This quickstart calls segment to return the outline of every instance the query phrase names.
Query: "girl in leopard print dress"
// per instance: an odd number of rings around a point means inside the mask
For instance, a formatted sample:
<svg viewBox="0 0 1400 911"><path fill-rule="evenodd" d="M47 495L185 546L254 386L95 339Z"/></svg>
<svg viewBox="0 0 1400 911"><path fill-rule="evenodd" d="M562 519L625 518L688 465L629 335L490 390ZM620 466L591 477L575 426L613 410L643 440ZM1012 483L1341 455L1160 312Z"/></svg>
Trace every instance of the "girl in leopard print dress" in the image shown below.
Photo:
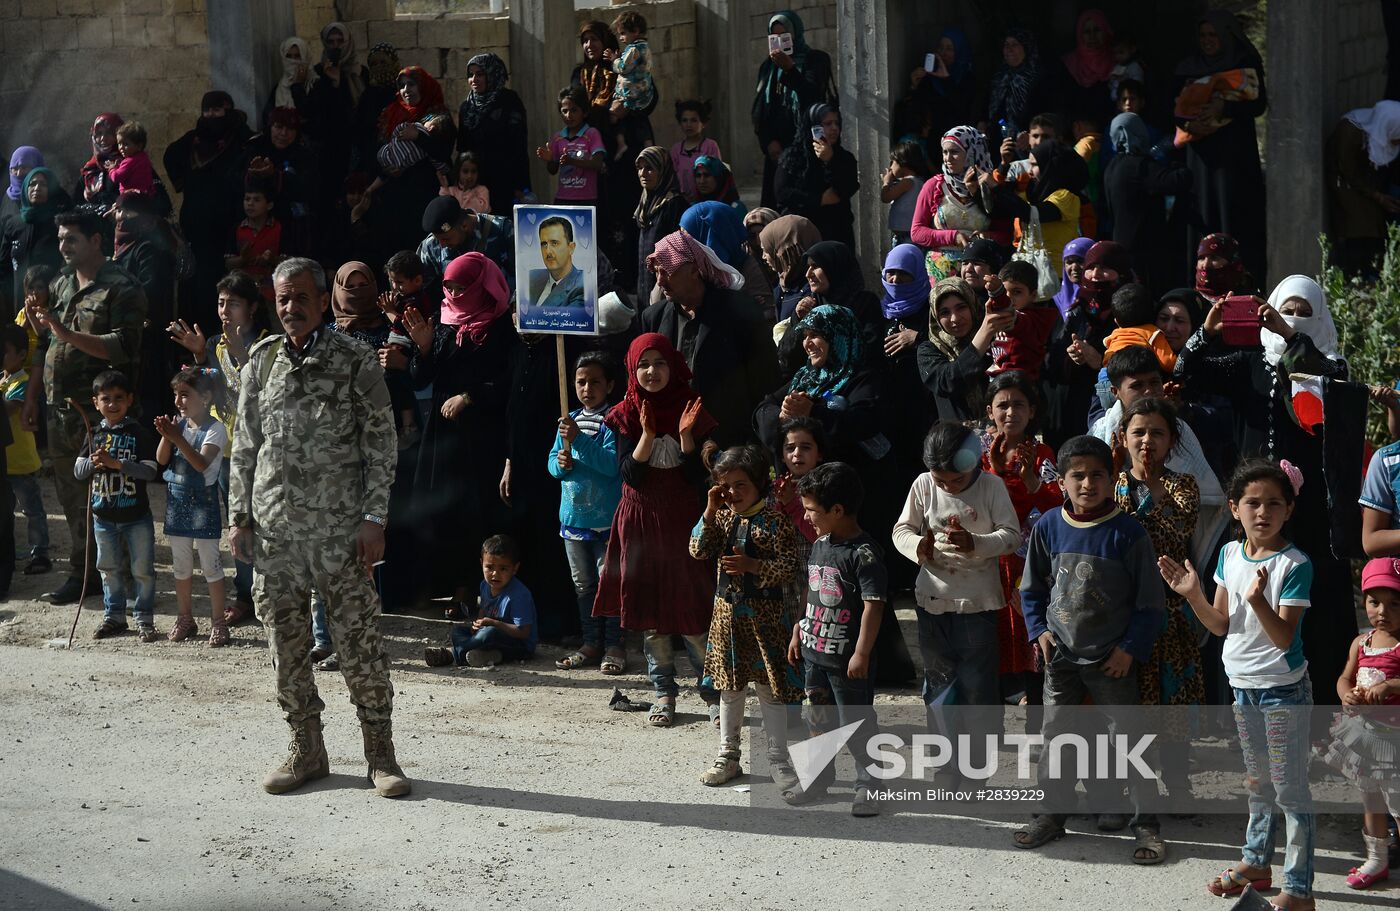
<svg viewBox="0 0 1400 911"><path fill-rule="evenodd" d="M1183 565L1191 555L1190 544L1199 511L1200 491L1194 478L1165 468L1166 458L1179 439L1179 425L1175 407L1165 399L1149 397L1137 400L1125 410L1116 439L1121 454L1128 462L1118 476L1115 494L1118 507L1138 520L1148 532L1158 556L1166 556ZM1193 706L1205 701L1198 640L1202 628L1180 597L1168 588L1166 592L1167 618L1148 661L1138 667L1140 701L1143 706ZM1163 739L1160 745L1163 780L1172 796L1189 797L1190 785L1188 775L1190 717L1186 708L1178 708L1163 717Z"/></svg>
<svg viewBox="0 0 1400 911"><path fill-rule="evenodd" d="M802 681L785 656L793 630L784 621L784 589L800 571L796 532L789 518L767 500L770 460L758 446L745 446L728 449L715 459L706 509L691 535L690 554L698 560L719 560L719 573L703 671L720 693L720 755L702 775L702 783L716 787L738 776L745 697L750 681L757 690L775 783L782 789L794 787L797 781L786 752L787 706L801 704Z"/></svg>

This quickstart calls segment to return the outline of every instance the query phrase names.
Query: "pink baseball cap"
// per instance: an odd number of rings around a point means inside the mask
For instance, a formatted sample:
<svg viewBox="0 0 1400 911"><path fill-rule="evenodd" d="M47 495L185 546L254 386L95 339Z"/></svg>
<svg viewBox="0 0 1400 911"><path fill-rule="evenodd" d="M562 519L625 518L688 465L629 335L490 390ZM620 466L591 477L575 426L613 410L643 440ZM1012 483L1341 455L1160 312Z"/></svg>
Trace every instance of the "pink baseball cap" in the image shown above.
<svg viewBox="0 0 1400 911"><path fill-rule="evenodd" d="M1361 588L1363 592L1376 588L1389 588L1400 592L1400 558L1390 557L1370 559L1363 569L1361 579Z"/></svg>

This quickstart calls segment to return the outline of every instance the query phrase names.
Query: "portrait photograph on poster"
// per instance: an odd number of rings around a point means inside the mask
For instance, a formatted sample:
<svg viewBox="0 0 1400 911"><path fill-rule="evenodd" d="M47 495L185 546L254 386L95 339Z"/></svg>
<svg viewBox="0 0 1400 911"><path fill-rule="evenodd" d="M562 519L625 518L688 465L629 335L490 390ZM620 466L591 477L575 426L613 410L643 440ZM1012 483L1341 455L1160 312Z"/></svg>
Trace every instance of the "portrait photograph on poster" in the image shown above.
<svg viewBox="0 0 1400 911"><path fill-rule="evenodd" d="M517 304L520 332L597 335L597 254L594 207L533 205L515 207L516 269Z"/></svg>

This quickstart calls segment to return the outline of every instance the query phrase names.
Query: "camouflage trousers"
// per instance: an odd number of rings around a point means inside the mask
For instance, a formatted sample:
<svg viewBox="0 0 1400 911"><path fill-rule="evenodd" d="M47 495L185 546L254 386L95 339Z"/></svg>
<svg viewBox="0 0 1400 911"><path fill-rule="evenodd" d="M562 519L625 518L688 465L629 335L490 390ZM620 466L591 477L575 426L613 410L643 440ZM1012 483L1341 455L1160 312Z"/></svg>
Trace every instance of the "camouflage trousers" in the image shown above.
<svg viewBox="0 0 1400 911"><path fill-rule="evenodd" d="M80 580L87 574L95 577L96 548L95 541L89 545L88 497L90 493L88 482L77 480L74 475L74 463L86 439L87 432L80 413L65 404L49 406L47 420L48 451L53 465L56 492L70 536L69 575ZM91 419L95 428L100 418L92 415Z"/></svg>
<svg viewBox="0 0 1400 911"><path fill-rule="evenodd" d="M378 626L381 611L379 597L356 558L355 535L303 536L291 541L255 536L253 596L257 618L265 625L277 679L277 698L289 724L298 725L325 708L315 685L311 658L312 642L310 597L313 587L325 598L330 629L344 678L361 722L389 722L391 715L393 691Z"/></svg>

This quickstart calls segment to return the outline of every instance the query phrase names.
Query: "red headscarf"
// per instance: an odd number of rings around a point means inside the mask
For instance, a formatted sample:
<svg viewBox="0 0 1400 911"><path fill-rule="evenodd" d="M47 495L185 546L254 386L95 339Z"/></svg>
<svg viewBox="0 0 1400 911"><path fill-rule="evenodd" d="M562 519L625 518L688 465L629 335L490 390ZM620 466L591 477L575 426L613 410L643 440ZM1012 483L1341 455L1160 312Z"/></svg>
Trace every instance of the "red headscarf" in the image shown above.
<svg viewBox="0 0 1400 911"><path fill-rule="evenodd" d="M1241 257L1238 242L1231 236L1221 233L1206 235L1199 243L1196 256L1198 260L1203 257L1224 257L1228 262L1224 267L1214 268L1208 265L1203 268L1197 268L1195 274L1195 290L1214 302L1240 288L1246 277L1245 267Z"/></svg>
<svg viewBox="0 0 1400 911"><path fill-rule="evenodd" d="M510 290L502 271L494 262L481 253L471 252L458 257L448 264L444 272L443 281L464 285L464 291L450 292L444 285L440 321L444 325L458 327L457 342L460 347L468 336L472 342L479 345L485 342L490 325L509 309Z"/></svg>
<svg viewBox="0 0 1400 911"><path fill-rule="evenodd" d="M641 409L643 402L648 405L657 435L679 437L679 420L685 408L695 397L690 386L692 374L684 359L666 336L659 333L646 333L636 338L630 345L626 358L628 389L624 400L610 410L604 421L615 430L634 440L642 433ZM649 350L655 350L665 358L670 368L670 378L666 387L656 394L648 392L639 385L636 374L642 355ZM694 435L697 440L706 437L716 426L715 420L702 407L694 425Z"/></svg>
<svg viewBox="0 0 1400 911"><path fill-rule="evenodd" d="M411 78L418 86L420 93L419 104L411 107L404 103L401 95L396 92L393 102L385 108L379 119L379 129L381 138L386 140L392 138L395 130L400 124L416 121L427 114L437 110L445 110L443 91L436 79L420 66L407 66L399 72L397 79Z"/></svg>
<svg viewBox="0 0 1400 911"><path fill-rule="evenodd" d="M120 154L115 147L115 139L111 149L105 152L99 147L98 133L108 129L113 132L124 123L123 117L115 113L108 112L97 115L90 131L93 155L80 170L84 186L85 195L89 196L101 191L106 171L106 164L119 160Z"/></svg>
<svg viewBox="0 0 1400 911"><path fill-rule="evenodd" d="M1080 14L1076 27L1076 48L1061 59L1072 77L1081 87L1088 88L1100 83L1107 81L1115 65L1112 49L1114 35L1106 15L1099 9L1089 9ZM1089 48L1084 44L1083 33L1086 24L1091 21L1096 22L1102 37L1098 49Z"/></svg>

